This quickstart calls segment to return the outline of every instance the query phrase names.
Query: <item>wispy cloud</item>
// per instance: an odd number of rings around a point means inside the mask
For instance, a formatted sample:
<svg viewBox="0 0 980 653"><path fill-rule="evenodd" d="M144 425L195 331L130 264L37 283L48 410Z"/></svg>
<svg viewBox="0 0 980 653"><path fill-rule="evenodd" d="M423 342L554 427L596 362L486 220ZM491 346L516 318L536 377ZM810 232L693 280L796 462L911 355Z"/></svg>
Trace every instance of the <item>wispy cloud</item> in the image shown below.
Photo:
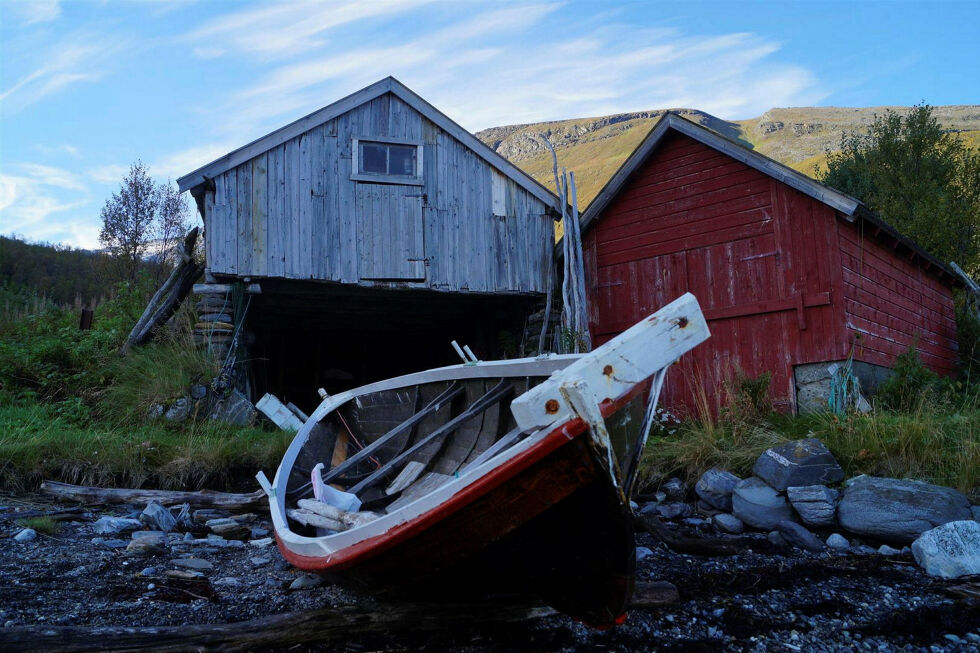
<svg viewBox="0 0 980 653"><path fill-rule="evenodd" d="M6 4L7 9L19 18L23 23L28 25L38 23L50 22L60 17L61 13L61 8L59 0L9 0Z"/></svg>
<svg viewBox="0 0 980 653"><path fill-rule="evenodd" d="M129 170L129 167L119 164L107 164L88 169L87 174L88 178L97 183L111 185L120 183Z"/></svg>
<svg viewBox="0 0 980 653"><path fill-rule="evenodd" d="M74 145L66 143L52 146L41 144L35 144L34 148L36 151L46 155L61 154L66 154L73 158L81 158L81 152L80 148Z"/></svg>
<svg viewBox="0 0 980 653"><path fill-rule="evenodd" d="M325 33L340 26L373 17L398 13L433 0L337 0L317 2L288 2L248 9L218 17L187 34L185 40L198 44L194 51L199 57L212 58L227 53L274 57L294 54L319 48L327 43Z"/></svg>
<svg viewBox="0 0 980 653"><path fill-rule="evenodd" d="M622 24L598 24L585 31L564 37L551 23L558 17L556 4L539 3L488 10L424 34L414 34L403 41L345 51L306 56L277 67L233 95L219 111L236 113L233 129L252 138L282 121L325 105L324 98L338 98L385 75L394 74L471 130L502 124L671 107L698 108L726 118L750 117L772 107L813 103L826 96L815 76L802 67L777 63L773 58L781 44L747 32L705 36L669 29L651 29Z"/></svg>
<svg viewBox="0 0 980 653"><path fill-rule="evenodd" d="M168 154L149 164L149 170L153 177L161 181L167 178L174 180L216 159L243 144L232 141L222 141L196 146Z"/></svg>
<svg viewBox="0 0 980 653"><path fill-rule="evenodd" d="M77 34L39 51L34 55L39 63L36 67L0 93L0 102L7 111L17 112L69 86L82 82L100 80L105 72L103 68L108 60L123 47L124 41L117 36L85 34Z"/></svg>
<svg viewBox="0 0 980 653"><path fill-rule="evenodd" d="M31 163L24 163L19 166L29 177L46 186L68 190L87 192L87 186L79 176L71 171L53 166Z"/></svg>
<svg viewBox="0 0 980 653"><path fill-rule="evenodd" d="M33 164L20 165L23 175L0 173L0 224L5 234L25 234L35 240L49 240L55 242L69 242L80 247L95 247L98 243L98 230L89 216L75 214L64 217L89 203L89 198L84 185L74 173L52 167Z"/></svg>

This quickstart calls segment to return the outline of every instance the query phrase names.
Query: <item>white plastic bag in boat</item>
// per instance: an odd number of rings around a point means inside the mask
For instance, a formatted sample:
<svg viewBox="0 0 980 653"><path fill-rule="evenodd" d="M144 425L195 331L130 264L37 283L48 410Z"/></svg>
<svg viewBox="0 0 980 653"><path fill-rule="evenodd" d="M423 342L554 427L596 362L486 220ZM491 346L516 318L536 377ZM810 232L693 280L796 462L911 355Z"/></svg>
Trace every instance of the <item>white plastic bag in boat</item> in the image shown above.
<svg viewBox="0 0 980 653"><path fill-rule="evenodd" d="M311 473L312 484L315 498L319 501L333 506L347 512L354 512L358 511L361 505L360 499L354 494L341 491L334 488L324 483L322 479L321 471L324 467L324 463L318 463L313 469Z"/></svg>

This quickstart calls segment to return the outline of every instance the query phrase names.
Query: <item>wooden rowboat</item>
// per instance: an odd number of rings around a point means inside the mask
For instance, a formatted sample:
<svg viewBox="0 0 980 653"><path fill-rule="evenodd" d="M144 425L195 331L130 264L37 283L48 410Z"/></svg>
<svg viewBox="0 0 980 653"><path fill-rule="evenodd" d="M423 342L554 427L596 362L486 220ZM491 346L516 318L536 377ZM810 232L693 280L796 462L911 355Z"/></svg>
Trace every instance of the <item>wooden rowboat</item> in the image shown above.
<svg viewBox="0 0 980 653"><path fill-rule="evenodd" d="M450 601L479 592L502 590L532 592L563 613L600 628L622 622L632 589L635 545L628 497L667 366L710 335L696 299L688 293L589 354L471 363L425 371L371 384L324 399L288 448L272 484L260 473L259 478L268 495L278 543L288 562L345 586L377 593L423 593Z"/></svg>

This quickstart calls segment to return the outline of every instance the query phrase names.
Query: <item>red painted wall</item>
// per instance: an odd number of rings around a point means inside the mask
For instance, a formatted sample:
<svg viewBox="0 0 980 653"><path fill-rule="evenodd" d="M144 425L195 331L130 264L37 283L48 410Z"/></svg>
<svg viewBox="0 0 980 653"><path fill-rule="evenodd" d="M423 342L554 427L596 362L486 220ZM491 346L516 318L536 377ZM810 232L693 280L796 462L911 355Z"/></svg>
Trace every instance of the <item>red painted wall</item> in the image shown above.
<svg viewBox="0 0 980 653"><path fill-rule="evenodd" d="M889 336L906 343L896 351L882 343L882 336L865 337L854 358L885 365L911 341L912 328L940 315L952 319L949 288L908 261L891 261L895 297L884 291L862 289L849 265L855 252L849 239L856 227L838 218L831 208L691 138L675 133L668 135L648 160L632 177L585 235L587 287L590 297L590 320L594 341L602 343L687 290L697 295L713 336L681 361L684 374L669 374L663 403L674 408L691 410L702 395L712 408L723 398L725 378L731 378L736 368L751 376L770 371L773 400L780 409L795 410L794 365L844 359L849 355L852 332L874 319L890 327ZM947 372L955 354L950 348L950 323L944 322L926 340L935 345L927 362L943 362L937 368ZM864 274L884 275L867 264L872 252L888 260L877 243L871 249L865 241ZM922 303L922 318L901 317L911 303ZM904 289L902 278L924 301L900 299ZM876 307L872 316L858 306L861 301ZM910 326L901 332L897 322Z"/></svg>
<svg viewBox="0 0 980 653"><path fill-rule="evenodd" d="M918 351L924 363L939 373L948 374L954 371L957 358L956 328L951 287L910 259L908 250L895 248L873 236L874 227L853 224L839 223L839 229L843 270L843 293L849 339L854 345L856 359L880 365L891 365L895 357L906 349L918 334Z"/></svg>

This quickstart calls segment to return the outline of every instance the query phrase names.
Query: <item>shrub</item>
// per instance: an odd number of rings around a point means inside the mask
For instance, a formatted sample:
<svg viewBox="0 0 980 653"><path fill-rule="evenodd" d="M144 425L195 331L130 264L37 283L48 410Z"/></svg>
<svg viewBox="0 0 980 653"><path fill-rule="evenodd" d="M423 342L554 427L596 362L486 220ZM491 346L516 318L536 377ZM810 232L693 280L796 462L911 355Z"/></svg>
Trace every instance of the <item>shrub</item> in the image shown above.
<svg viewBox="0 0 980 653"><path fill-rule="evenodd" d="M907 412L911 411L922 401L932 399L940 399L941 391L939 377L922 363L917 350L917 339L915 339L908 349L897 357L893 369L893 374L879 387L874 398L882 408Z"/></svg>

